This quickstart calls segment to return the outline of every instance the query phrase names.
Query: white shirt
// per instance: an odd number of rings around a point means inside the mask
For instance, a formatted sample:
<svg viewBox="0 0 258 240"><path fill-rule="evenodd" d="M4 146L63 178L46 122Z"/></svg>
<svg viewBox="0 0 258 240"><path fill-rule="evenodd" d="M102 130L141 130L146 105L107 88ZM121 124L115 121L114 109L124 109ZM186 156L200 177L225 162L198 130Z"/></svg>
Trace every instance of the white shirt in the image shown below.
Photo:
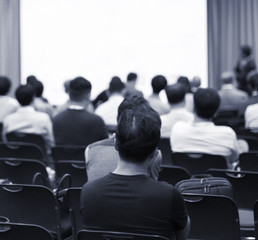
<svg viewBox="0 0 258 240"><path fill-rule="evenodd" d="M15 112L19 107L20 106L16 99L13 98L8 96L0 96L0 104L1 108L0 109L0 122L3 122L4 118L11 113Z"/></svg>
<svg viewBox="0 0 258 240"><path fill-rule="evenodd" d="M171 110L168 114L164 115L161 116L162 125L161 126L161 137L165 138L169 138L171 133L171 130L175 123L179 122L180 121L188 122L193 120L194 119L194 115L190 112L188 111L184 108L174 108L176 109L171 109Z"/></svg>
<svg viewBox="0 0 258 240"><path fill-rule="evenodd" d="M119 94L112 94L107 101L100 105L99 105L95 111L95 113L101 117L104 121L106 125L116 125L117 123L117 114L118 108L120 104L123 100L124 98Z"/></svg>
<svg viewBox="0 0 258 240"><path fill-rule="evenodd" d="M159 113L159 115L167 114L168 113L170 109L169 110L169 105L163 102L158 95L153 94L147 99L150 105L153 109Z"/></svg>
<svg viewBox="0 0 258 240"><path fill-rule="evenodd" d="M245 127L248 128L258 128L258 103L256 104L249 105L246 109L245 114Z"/></svg>
<svg viewBox="0 0 258 240"><path fill-rule="evenodd" d="M29 106L24 106L26 107L20 107L16 112L9 115L4 119L3 126L3 139L5 139L6 132L7 133L12 132L17 131L15 132L27 133L38 134L43 136L45 140L48 147L50 147L54 145L54 140L52 124L51 120L48 114L46 113L36 111L33 107Z"/></svg>
<svg viewBox="0 0 258 240"><path fill-rule="evenodd" d="M177 122L174 126L171 132L170 140L171 146L173 152L181 152L198 153L202 153L225 156L228 161L229 168L233 162L237 160L241 150L238 142L236 134L233 129L227 126L217 126L212 122L191 122L187 123L183 122Z"/></svg>

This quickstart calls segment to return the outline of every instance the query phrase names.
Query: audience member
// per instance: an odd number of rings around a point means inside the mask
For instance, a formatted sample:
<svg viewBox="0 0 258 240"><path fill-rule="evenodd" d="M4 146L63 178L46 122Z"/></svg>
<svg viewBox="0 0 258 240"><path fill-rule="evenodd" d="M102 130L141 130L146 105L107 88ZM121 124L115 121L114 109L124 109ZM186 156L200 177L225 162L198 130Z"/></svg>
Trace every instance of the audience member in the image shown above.
<svg viewBox="0 0 258 240"><path fill-rule="evenodd" d="M48 103L47 99L43 98L42 94L43 96L44 87L41 81L37 80L34 76L29 76L27 79L27 84L31 86L34 91L35 96L33 104L34 108L38 111L47 113L52 119L53 115L53 107Z"/></svg>
<svg viewBox="0 0 258 240"><path fill-rule="evenodd" d="M115 136L110 138L106 139L90 144L86 149L85 154L88 181L94 180L104 176L113 171L114 171L117 165L119 158L118 152L115 148ZM124 99L122 103L118 106L118 115L118 120L123 111L130 109L133 111L147 111L145 112L153 111L146 100L142 97L136 95L132 95ZM158 152L157 156L154 161L152 166L150 166L149 173L150 177L156 179L158 178L162 157L160 152Z"/></svg>
<svg viewBox="0 0 258 240"><path fill-rule="evenodd" d="M258 103L258 71L254 70L250 72L249 73L247 76L247 80L251 90L251 97L250 95L249 99L247 103L247 106L250 105L257 103Z"/></svg>
<svg viewBox="0 0 258 240"><path fill-rule="evenodd" d="M201 85L201 78L198 76L194 76L191 82L191 92L194 93L198 90Z"/></svg>
<svg viewBox="0 0 258 240"><path fill-rule="evenodd" d="M100 105L108 100L110 95L109 89L105 89L107 90L103 90L92 102L93 105L95 109Z"/></svg>
<svg viewBox="0 0 258 240"><path fill-rule="evenodd" d="M87 80L82 77L78 77L70 82L70 91L69 89L70 104L68 108L54 117L53 122L54 133L57 144L68 144L83 145L87 145L96 141L101 140L108 137L104 122L99 116L86 110L90 100L91 87L91 83Z"/></svg>
<svg viewBox="0 0 258 240"><path fill-rule="evenodd" d="M171 130L175 123L179 121L183 121L188 122L193 120L193 114L187 110L186 111L185 104L185 97L186 91L183 85L179 83L168 86L167 85L166 92L167 98L170 105L170 112L167 114L161 116L162 125L161 128L161 137L165 138L169 138L171 133Z"/></svg>
<svg viewBox="0 0 258 240"><path fill-rule="evenodd" d="M191 91L191 86L190 82L188 78L184 76L180 76L177 81L177 83L179 83L183 85L185 89L186 92L185 97L185 106L188 111L193 112L193 93Z"/></svg>
<svg viewBox="0 0 258 240"><path fill-rule="evenodd" d="M236 65L234 71L235 69L238 84L238 88L246 92L250 95L251 92L250 89L249 85L246 78L247 78L248 73L253 70L256 69L256 64L253 56L252 55L252 50L250 46L246 45L240 47L240 58Z"/></svg>
<svg viewBox="0 0 258 240"><path fill-rule="evenodd" d="M220 103L220 98L217 92L213 89L208 88L206 89L198 89L194 96L194 120L191 122L179 122L175 124L172 130L170 139L173 152L200 153L204 153L225 156L228 163L228 167L232 168L238 160L238 156L243 150L248 151L247 146L243 145L243 149L238 141L236 134L233 129L227 126L216 126L211 120L219 107Z"/></svg>
<svg viewBox="0 0 258 240"><path fill-rule="evenodd" d="M41 112L36 111L33 107L34 96L34 92L30 85L22 85L17 88L16 93L16 97L21 106L16 112L12 113L5 118L3 124L3 139L6 139L6 134L12 132L29 133L41 135L45 139L48 152L50 152L50 148L54 146L54 139L51 119L48 114Z"/></svg>
<svg viewBox="0 0 258 240"><path fill-rule="evenodd" d="M167 86L167 81L165 77L161 75L158 75L154 77L151 82L153 92L152 95L150 95L148 99L147 99L151 107L161 115L165 114L169 112L169 106L161 100L159 95L162 90Z"/></svg>
<svg viewBox="0 0 258 240"><path fill-rule="evenodd" d="M218 112L223 111L228 111L236 110L241 117L244 113L243 110L248 100L248 95L246 92L236 88L234 82L234 74L230 72L223 72L221 76L222 82L222 86L220 91L218 92L221 100Z"/></svg>
<svg viewBox="0 0 258 240"><path fill-rule="evenodd" d="M160 137L160 129L161 121L158 113L152 110L146 112L128 109L122 112L118 120L118 124L116 134L116 148L119 154L119 159L117 167L113 172L100 179L86 183L82 188L81 197L81 213L86 230L87 229L117 231L160 235L170 239L176 236L176 239L186 239L190 224L183 198L179 192L171 185L164 182L159 182L150 178L148 174L149 165L152 164Z"/></svg>
<svg viewBox="0 0 258 240"><path fill-rule="evenodd" d="M127 77L127 81L126 86L123 92L123 96L126 97L131 96L129 95L134 95L143 96L143 93L135 88L137 80L137 76L138 77L136 73L129 73Z"/></svg>
<svg viewBox="0 0 258 240"><path fill-rule="evenodd" d="M117 111L120 104L123 100L122 91L124 88L124 84L119 77L116 76L112 78L112 79L109 86L109 91L110 95L108 100L102 104L98 106L95 112L98 115L103 119L106 125L116 125L117 123Z"/></svg>
<svg viewBox="0 0 258 240"><path fill-rule="evenodd" d="M16 99L13 98L7 95L11 87L11 83L10 79L4 76L0 76L0 103L1 107L0 116L0 123L2 123L6 116L14 112L19 108L19 104Z"/></svg>

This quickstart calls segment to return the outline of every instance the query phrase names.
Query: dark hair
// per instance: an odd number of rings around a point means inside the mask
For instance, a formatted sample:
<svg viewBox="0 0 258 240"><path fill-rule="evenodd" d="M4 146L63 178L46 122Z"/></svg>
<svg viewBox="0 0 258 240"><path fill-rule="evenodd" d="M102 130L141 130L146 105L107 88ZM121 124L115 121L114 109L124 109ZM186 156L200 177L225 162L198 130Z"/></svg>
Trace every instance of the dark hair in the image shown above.
<svg viewBox="0 0 258 240"><path fill-rule="evenodd" d="M253 91L254 90L258 90L258 72L256 70L252 70L254 71L249 72L247 76L247 81L250 85Z"/></svg>
<svg viewBox="0 0 258 240"><path fill-rule="evenodd" d="M183 85L179 83L175 83L177 84L170 85L166 87L166 95L169 103L171 104L175 104L183 101L185 97L186 91Z"/></svg>
<svg viewBox="0 0 258 240"><path fill-rule="evenodd" d="M149 107L148 111L143 111L139 108L137 111L130 109L126 110L122 112L118 122L116 133L116 147L120 155L124 160L134 162L143 162L156 148L159 142L160 138L160 132L161 122L159 114L150 107Z"/></svg>
<svg viewBox="0 0 258 240"><path fill-rule="evenodd" d="M121 92L125 85L124 84L119 77L115 76L111 79L111 81L109 85L109 89L110 93L119 92L117 93Z"/></svg>
<svg viewBox="0 0 258 240"><path fill-rule="evenodd" d="M27 84L30 84L38 80L37 79L34 75L33 75L29 75L31 76L28 76L26 80L27 80Z"/></svg>
<svg viewBox="0 0 258 240"><path fill-rule="evenodd" d="M129 73L127 77L127 81L133 81L137 79L137 74L135 73Z"/></svg>
<svg viewBox="0 0 258 240"><path fill-rule="evenodd" d="M29 81L28 85L30 85L34 91L35 96L37 97L41 97L44 89L44 87L41 81L37 80L33 81L35 80L31 81Z"/></svg>
<svg viewBox="0 0 258 240"><path fill-rule="evenodd" d="M15 94L17 99L20 104L20 105L25 106L29 105L31 104L33 100L34 94L33 88L29 85L28 84L26 85L20 85L16 90Z"/></svg>
<svg viewBox="0 0 258 240"><path fill-rule="evenodd" d="M216 90L210 88L202 89L204 88L199 88L194 94L194 101L195 109L197 116L198 116L205 119L210 119L214 116L216 112L219 107L220 103L220 99L219 95Z"/></svg>
<svg viewBox="0 0 258 240"><path fill-rule="evenodd" d="M244 55L248 57L249 56L251 55L252 51L251 47L247 45L243 45L242 47L241 45L241 51Z"/></svg>
<svg viewBox="0 0 258 240"><path fill-rule="evenodd" d="M154 93L160 93L160 91L164 89L167 85L167 81L165 77L161 75L158 75L154 77L153 78L151 82L152 88Z"/></svg>
<svg viewBox="0 0 258 240"><path fill-rule="evenodd" d="M4 76L0 76L0 95L6 95L8 92L11 86L11 82L9 78Z"/></svg>
<svg viewBox="0 0 258 240"><path fill-rule="evenodd" d="M185 91L188 92L186 93L191 92L191 86L190 82L188 78L184 76L180 76L177 81L177 83L179 83L183 85L185 89Z"/></svg>
<svg viewBox="0 0 258 240"><path fill-rule="evenodd" d="M78 101L82 100L84 98L85 94L87 94L91 92L91 87L92 89L91 83L86 79L82 77L78 77L73 80L70 81L69 88L69 95L71 99L71 100Z"/></svg>
<svg viewBox="0 0 258 240"><path fill-rule="evenodd" d="M128 97L124 98L124 99L121 104L120 104L118 108L117 120L118 122L118 119L122 113L124 111L129 109L133 110L137 110L139 108L150 107L150 106L147 100L140 96L136 95L129 95Z"/></svg>

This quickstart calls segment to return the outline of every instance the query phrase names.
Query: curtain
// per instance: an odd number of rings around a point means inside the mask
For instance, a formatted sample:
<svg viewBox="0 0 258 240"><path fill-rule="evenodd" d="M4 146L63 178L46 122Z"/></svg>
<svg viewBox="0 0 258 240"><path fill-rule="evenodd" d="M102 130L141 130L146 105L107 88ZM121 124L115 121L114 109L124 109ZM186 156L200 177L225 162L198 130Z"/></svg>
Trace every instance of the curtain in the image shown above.
<svg viewBox="0 0 258 240"><path fill-rule="evenodd" d="M19 0L0 0L0 75L4 75L9 77L12 82L12 88L10 94L12 95L16 88L20 82L20 21Z"/></svg>
<svg viewBox="0 0 258 240"><path fill-rule="evenodd" d="M208 79L209 86L216 89L220 89L221 83L220 76L223 71L232 71L239 57L239 47L244 44L247 44L252 47L254 56L258 64L258 0L207 0L208 36Z"/></svg>

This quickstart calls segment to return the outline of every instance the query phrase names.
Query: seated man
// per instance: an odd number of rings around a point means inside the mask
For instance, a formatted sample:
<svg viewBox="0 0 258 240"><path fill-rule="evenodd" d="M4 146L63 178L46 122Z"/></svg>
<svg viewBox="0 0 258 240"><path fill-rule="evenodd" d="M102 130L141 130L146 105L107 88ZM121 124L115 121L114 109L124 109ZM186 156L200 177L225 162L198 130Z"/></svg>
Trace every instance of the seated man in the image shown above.
<svg viewBox="0 0 258 240"><path fill-rule="evenodd" d="M46 142L46 146L49 153L51 148L54 144L54 139L51 119L47 113L40 112L36 111L33 107L34 93L33 89L28 85L22 85L17 88L16 93L16 97L21 106L17 111L9 115L4 119L3 126L3 139L6 139L6 134L10 132L29 133L35 134L42 135Z"/></svg>
<svg viewBox="0 0 258 240"><path fill-rule="evenodd" d="M57 144L85 145L86 146L91 143L104 139L108 137L105 125L103 119L95 114L88 111L87 108L90 102L91 84L90 82L82 77L78 77L70 82L69 93L70 100L68 109L65 110L54 117L53 122L53 126L56 143Z"/></svg>
<svg viewBox="0 0 258 240"><path fill-rule="evenodd" d="M193 120L193 114L186 109L185 104L185 96L186 92L184 87L182 84L178 83L168 86L167 85L166 92L167 97L170 107L170 111L168 114L164 115L161 116L162 125L161 128L161 137L165 138L169 138L171 133L171 130L175 123L179 121L183 121L188 122Z"/></svg>
<svg viewBox="0 0 258 240"><path fill-rule="evenodd" d="M127 77L126 87L124 88L123 92L123 96L126 97L133 95L142 96L143 96L143 93L141 91L137 90L135 86L136 86L137 79L138 77L136 73L129 73Z"/></svg>
<svg viewBox="0 0 258 240"><path fill-rule="evenodd" d="M169 238L176 237L176 239L186 239L190 224L184 201L181 195L173 186L163 182L159 182L152 179L148 176L148 169L153 160L160 137L160 128L161 122L158 113L151 109L148 111L141 111L141 107L139 111L130 109L123 111L119 117L116 135L116 145L119 155L119 159L117 167L113 172L100 179L87 183L83 186L81 194L81 214L86 228L91 229L151 234L160 235Z"/></svg>
<svg viewBox="0 0 258 240"><path fill-rule="evenodd" d="M170 139L172 150L173 152L204 153L225 156L227 160L228 166L230 169L237 162L238 156L241 152L241 146L238 141L236 134L233 129L227 126L216 126L211 120L216 112L220 104L220 98L217 92L213 89L208 88L206 89L198 89L196 93L194 93L194 120L191 122L179 122L175 124L172 130ZM247 151L247 148L243 150Z"/></svg>

